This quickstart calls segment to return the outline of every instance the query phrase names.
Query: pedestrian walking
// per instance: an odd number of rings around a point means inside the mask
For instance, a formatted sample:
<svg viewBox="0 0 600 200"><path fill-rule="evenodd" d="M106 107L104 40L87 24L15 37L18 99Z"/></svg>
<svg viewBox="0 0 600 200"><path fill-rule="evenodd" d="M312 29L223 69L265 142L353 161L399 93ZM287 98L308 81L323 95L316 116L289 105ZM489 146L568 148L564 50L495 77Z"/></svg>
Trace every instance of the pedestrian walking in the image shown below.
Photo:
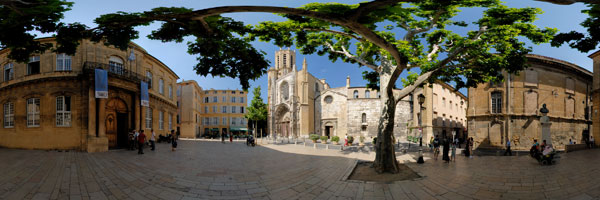
<svg viewBox="0 0 600 200"><path fill-rule="evenodd" d="M469 147L470 145L470 140L468 137L465 141L465 157L470 157L470 153L471 155Z"/></svg>
<svg viewBox="0 0 600 200"><path fill-rule="evenodd" d="M511 141L509 140L507 140L506 145L506 152L505 150L504 155L505 157L508 153L510 157L511 155L512 157L511 146Z"/></svg>
<svg viewBox="0 0 600 200"><path fill-rule="evenodd" d="M128 134L128 150L134 150L135 136L135 131L133 128Z"/></svg>
<svg viewBox="0 0 600 200"><path fill-rule="evenodd" d="M443 160L447 163L449 163L450 160L449 155L450 146L450 142L448 138L444 137L443 142L443 157L442 155Z"/></svg>
<svg viewBox="0 0 600 200"><path fill-rule="evenodd" d="M345 138L345 142L344 146L348 146L348 137L346 134Z"/></svg>
<svg viewBox="0 0 600 200"><path fill-rule="evenodd" d="M135 131L134 136L134 147L135 145L134 149L138 149L139 148L138 144L137 140L138 142L138 137L140 132L139 131ZM142 131L144 130L139 130Z"/></svg>
<svg viewBox="0 0 600 200"><path fill-rule="evenodd" d="M221 135L221 139L222 143L224 143L225 135L226 134L222 132Z"/></svg>
<svg viewBox="0 0 600 200"><path fill-rule="evenodd" d="M229 133L229 138L231 144L233 140L233 134L231 133Z"/></svg>
<svg viewBox="0 0 600 200"><path fill-rule="evenodd" d="M149 139L151 147L151 151L154 151L155 149L155 133L153 129L151 129L151 135Z"/></svg>
<svg viewBox="0 0 600 200"><path fill-rule="evenodd" d="M453 144L452 146L451 153L451 161L454 161L455 163L456 156L456 152L457 144Z"/></svg>
<svg viewBox="0 0 600 200"><path fill-rule="evenodd" d="M470 142L469 146L470 158L473 158L474 152L473 153L473 148L474 142L472 137L470 137Z"/></svg>
<svg viewBox="0 0 600 200"><path fill-rule="evenodd" d="M145 133L144 135L144 130L141 130L137 137L138 141L138 154L144 154L143 151L143 146L145 142L146 138Z"/></svg>
<svg viewBox="0 0 600 200"><path fill-rule="evenodd" d="M436 135L434 141L433 139L434 156L434 160L437 160L438 156L440 152L439 151L440 139L439 141L438 135Z"/></svg>
<svg viewBox="0 0 600 200"><path fill-rule="evenodd" d="M430 139L429 143L430 151L433 151L434 147L433 142L434 144L434 138L433 135Z"/></svg>
<svg viewBox="0 0 600 200"><path fill-rule="evenodd" d="M171 130L171 135L170 133L172 146L172 151L176 151L177 146L178 144L177 145L178 136L176 135L174 130Z"/></svg>

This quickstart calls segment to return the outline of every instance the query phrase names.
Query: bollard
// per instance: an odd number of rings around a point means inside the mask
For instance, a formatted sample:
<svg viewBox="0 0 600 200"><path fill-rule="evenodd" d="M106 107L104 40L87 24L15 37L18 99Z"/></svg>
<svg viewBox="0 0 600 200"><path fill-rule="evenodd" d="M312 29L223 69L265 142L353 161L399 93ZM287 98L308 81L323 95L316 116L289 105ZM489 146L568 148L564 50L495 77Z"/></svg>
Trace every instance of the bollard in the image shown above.
<svg viewBox="0 0 600 200"><path fill-rule="evenodd" d="M313 146L313 148L317 149L316 148L316 143L314 143Z"/></svg>
<svg viewBox="0 0 600 200"><path fill-rule="evenodd" d="M327 143L326 148L327 151L329 149L329 145Z"/></svg>
<svg viewBox="0 0 600 200"><path fill-rule="evenodd" d="M305 143L304 141L303 146L306 146L306 142Z"/></svg>

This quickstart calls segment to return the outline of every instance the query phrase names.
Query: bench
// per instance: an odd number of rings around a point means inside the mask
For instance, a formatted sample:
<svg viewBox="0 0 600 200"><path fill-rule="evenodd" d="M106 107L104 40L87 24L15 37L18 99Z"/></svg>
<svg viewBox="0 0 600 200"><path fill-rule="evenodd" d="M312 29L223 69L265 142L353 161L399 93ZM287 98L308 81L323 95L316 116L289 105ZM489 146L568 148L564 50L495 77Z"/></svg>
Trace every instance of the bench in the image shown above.
<svg viewBox="0 0 600 200"><path fill-rule="evenodd" d="M565 145L565 152L570 152L574 151L583 150L587 149L587 145L585 144L572 144L570 145Z"/></svg>

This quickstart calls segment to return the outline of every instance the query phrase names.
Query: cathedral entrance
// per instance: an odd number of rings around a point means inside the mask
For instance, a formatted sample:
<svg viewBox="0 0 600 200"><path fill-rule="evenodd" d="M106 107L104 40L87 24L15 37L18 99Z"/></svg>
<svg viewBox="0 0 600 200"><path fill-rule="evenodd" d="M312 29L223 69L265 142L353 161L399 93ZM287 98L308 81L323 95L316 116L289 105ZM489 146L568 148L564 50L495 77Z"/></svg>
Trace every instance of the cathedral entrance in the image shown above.
<svg viewBox="0 0 600 200"><path fill-rule="evenodd" d="M114 98L107 102L106 109L106 121L105 119L106 127L106 135L108 139L109 143L109 148L127 147L127 140L129 125L129 113L126 104L122 99Z"/></svg>
<svg viewBox="0 0 600 200"><path fill-rule="evenodd" d="M326 126L325 129L325 136L328 136L326 137L330 138L333 127L331 126Z"/></svg>
<svg viewBox="0 0 600 200"><path fill-rule="evenodd" d="M291 130L291 126L290 113L288 107L285 105L281 105L277 107L275 114L275 126L276 134L280 136L281 137L288 137L293 134Z"/></svg>

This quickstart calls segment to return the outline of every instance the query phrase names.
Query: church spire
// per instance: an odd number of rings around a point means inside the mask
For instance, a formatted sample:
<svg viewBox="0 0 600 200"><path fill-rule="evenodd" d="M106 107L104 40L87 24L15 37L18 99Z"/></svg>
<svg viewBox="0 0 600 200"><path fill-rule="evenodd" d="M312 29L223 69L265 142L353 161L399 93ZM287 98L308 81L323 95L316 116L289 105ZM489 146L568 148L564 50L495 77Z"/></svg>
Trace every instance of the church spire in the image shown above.
<svg viewBox="0 0 600 200"><path fill-rule="evenodd" d="M302 70L307 71L307 66L306 59L304 56L303 63L303 65L302 68L303 66Z"/></svg>

